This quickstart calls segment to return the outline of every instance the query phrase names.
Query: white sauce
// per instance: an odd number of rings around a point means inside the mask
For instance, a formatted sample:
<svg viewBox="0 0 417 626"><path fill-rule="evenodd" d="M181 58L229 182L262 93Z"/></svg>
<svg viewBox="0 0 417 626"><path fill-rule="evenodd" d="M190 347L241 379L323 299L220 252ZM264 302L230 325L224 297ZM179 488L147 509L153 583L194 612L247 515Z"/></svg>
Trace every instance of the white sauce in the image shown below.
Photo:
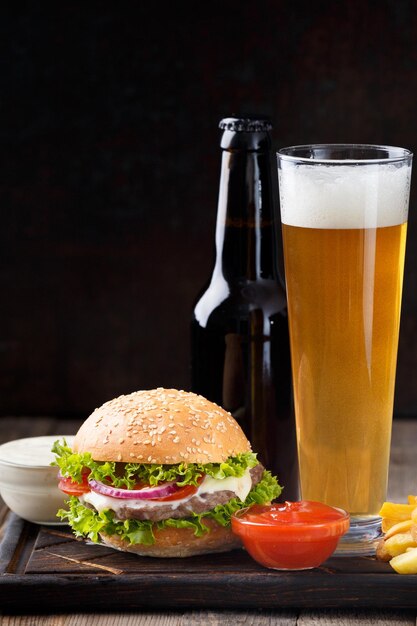
<svg viewBox="0 0 417 626"><path fill-rule="evenodd" d="M244 501L251 490L252 482L249 469L247 469L242 477L231 477L221 480L206 476L198 488L197 492L185 498L168 502L174 510L192 498L200 496L204 494L212 494L221 491L232 491L239 497L241 501ZM119 498L110 497L91 491L78 497L82 503L89 503L99 512L109 509L116 513L127 505L133 509L139 510L145 506L157 509L162 506L166 506L167 502L161 502L146 500Z"/></svg>
<svg viewBox="0 0 417 626"><path fill-rule="evenodd" d="M31 437L8 442L0 446L0 494L9 508L22 518L35 523L58 525L63 523L57 516L58 509L65 508L68 497L58 489L58 467L49 465L55 460L55 456L51 451L51 447L56 440L62 441L64 436L69 446L75 437L56 435L54 436Z"/></svg>
<svg viewBox="0 0 417 626"><path fill-rule="evenodd" d="M61 443L64 437L70 448L75 436L54 435L52 436L47 436L31 437L10 441L0 446L0 463L36 467L44 467L49 466L52 461L55 461L55 456L52 452L51 449L55 441L59 440Z"/></svg>
<svg viewBox="0 0 417 626"><path fill-rule="evenodd" d="M283 162L279 174L281 217L283 224L302 227L334 229L363 228L372 228L398 225L407 222L411 173L411 168L406 164L390 163L359 166L317 164L296 166Z"/></svg>

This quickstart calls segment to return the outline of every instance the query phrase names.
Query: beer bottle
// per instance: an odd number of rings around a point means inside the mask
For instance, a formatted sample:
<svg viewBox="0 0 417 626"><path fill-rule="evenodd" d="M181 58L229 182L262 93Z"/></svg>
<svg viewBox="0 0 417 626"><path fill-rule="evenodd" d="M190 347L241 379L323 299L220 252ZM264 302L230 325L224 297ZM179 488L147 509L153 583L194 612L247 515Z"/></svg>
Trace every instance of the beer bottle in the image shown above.
<svg viewBox="0 0 417 626"><path fill-rule="evenodd" d="M194 305L191 326L191 390L215 402L230 412L240 424L262 464L274 474L284 488L281 500L296 500L298 496L298 470L292 394L289 339L285 289L280 279L278 268L280 233L276 188L273 184L271 126L267 119L230 117L220 120L222 157L215 238L216 254L212 276Z"/></svg>

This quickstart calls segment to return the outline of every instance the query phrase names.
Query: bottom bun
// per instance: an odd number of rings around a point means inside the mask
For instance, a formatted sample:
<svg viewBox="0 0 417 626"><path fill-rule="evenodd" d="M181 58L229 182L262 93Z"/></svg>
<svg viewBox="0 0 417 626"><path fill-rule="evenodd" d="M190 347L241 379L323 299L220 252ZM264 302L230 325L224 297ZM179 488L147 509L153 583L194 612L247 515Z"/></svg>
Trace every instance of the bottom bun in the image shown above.
<svg viewBox="0 0 417 626"><path fill-rule="evenodd" d="M168 528L154 531L155 543L151 545L132 544L116 535L100 534L102 543L117 550L134 553L143 556L167 558L176 557L185 557L211 553L225 552L242 547L242 541L228 528L223 527L213 520L204 520L204 524L210 528L210 532L205 533L200 537L196 537L192 528Z"/></svg>

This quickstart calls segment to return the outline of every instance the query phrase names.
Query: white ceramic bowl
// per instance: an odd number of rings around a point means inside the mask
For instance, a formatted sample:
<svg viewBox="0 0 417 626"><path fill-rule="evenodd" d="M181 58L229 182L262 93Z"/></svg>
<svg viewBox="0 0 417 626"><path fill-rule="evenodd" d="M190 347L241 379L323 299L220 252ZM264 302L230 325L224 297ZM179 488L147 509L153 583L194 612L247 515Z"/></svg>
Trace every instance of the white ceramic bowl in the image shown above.
<svg viewBox="0 0 417 626"><path fill-rule="evenodd" d="M69 498L58 489L58 468L49 464L56 459L51 450L54 441L65 439L71 447L74 437L72 436L57 435L53 436L32 437L10 441L0 446L0 494L7 506L15 513L24 519L38 524L55 525L63 524L56 514L59 508L66 508L65 501Z"/></svg>

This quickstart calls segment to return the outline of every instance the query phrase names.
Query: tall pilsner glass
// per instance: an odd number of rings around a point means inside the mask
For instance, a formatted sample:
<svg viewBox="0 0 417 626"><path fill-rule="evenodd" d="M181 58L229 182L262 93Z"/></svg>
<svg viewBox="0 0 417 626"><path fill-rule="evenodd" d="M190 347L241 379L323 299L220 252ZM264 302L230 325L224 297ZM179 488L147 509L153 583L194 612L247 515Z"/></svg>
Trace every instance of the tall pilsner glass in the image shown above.
<svg viewBox="0 0 417 626"><path fill-rule="evenodd" d="M407 223L412 157L408 150L389 146L331 144L288 147L278 151L278 168L297 433L301 495L303 499L316 500L347 510L351 515L351 528L338 547L337 554L372 554L381 531L378 513L387 495L387 487Z"/></svg>

